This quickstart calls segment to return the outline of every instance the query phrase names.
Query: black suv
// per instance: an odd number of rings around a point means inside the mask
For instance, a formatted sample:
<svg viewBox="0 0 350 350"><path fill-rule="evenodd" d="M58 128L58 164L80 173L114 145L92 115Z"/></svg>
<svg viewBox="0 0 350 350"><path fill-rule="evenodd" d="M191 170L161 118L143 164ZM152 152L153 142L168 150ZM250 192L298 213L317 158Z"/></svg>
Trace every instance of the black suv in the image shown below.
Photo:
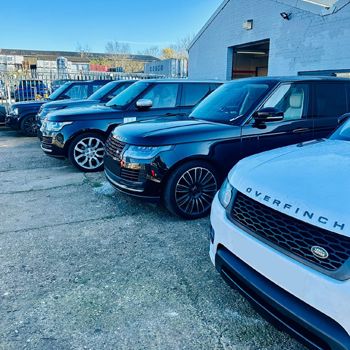
<svg viewBox="0 0 350 350"><path fill-rule="evenodd" d="M67 99L85 99L87 98L101 87L110 82L109 80L95 80L93 81L88 81L70 82L63 85L49 96L47 100L42 100L23 102L16 103L12 105L9 113L6 118L6 125L12 129L22 131L27 136L37 136L37 127L36 116L39 110L42 105L49 102Z"/></svg>
<svg viewBox="0 0 350 350"><path fill-rule="evenodd" d="M255 78L238 80L221 87L198 105L188 117L177 116L165 119L121 125L114 130L106 143L105 161L105 171L107 178L115 188L131 196L144 199L150 202L156 202L163 198L167 207L172 213L187 219L193 219L206 216L209 212L212 201L222 182L232 167L241 159L253 154L288 145L325 137L337 126L339 117L350 111L350 79L330 78L300 78Z"/></svg>
<svg viewBox="0 0 350 350"><path fill-rule="evenodd" d="M69 158L74 166L82 171L89 172L99 171L103 169L104 144L111 131L119 124L159 117L179 115L187 116L196 104L223 83L216 81L195 81L180 79L172 79L170 80L146 80L135 83L104 106L98 106L82 109L77 108L66 111L65 110L52 113L44 122L41 128L42 135L41 146L44 152L49 156L60 158Z"/></svg>
<svg viewBox="0 0 350 350"><path fill-rule="evenodd" d="M68 99L55 101L46 103L42 105L37 116L38 137L41 139L41 134L40 129L43 121L46 117L48 113L51 113L58 110L81 107L89 107L94 105L105 104L115 97L134 83L137 81L135 80L119 80L110 82L95 92L89 97L86 99Z"/></svg>

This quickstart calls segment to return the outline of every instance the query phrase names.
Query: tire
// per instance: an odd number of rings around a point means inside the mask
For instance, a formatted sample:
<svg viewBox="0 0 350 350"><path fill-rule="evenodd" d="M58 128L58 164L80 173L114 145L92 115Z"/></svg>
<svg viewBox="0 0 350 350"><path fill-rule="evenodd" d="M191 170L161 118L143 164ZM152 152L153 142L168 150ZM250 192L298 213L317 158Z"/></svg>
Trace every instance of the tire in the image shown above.
<svg viewBox="0 0 350 350"><path fill-rule="evenodd" d="M203 161L192 161L181 165L172 172L166 183L164 190L164 201L168 210L175 215L188 220L198 219L209 215L212 202L219 188L220 182L220 178L219 174L212 165Z"/></svg>
<svg viewBox="0 0 350 350"><path fill-rule="evenodd" d="M37 135L37 124L36 117L33 113L33 115L29 115L23 118L22 122L21 123L21 130L23 133L25 135L29 137L36 137Z"/></svg>
<svg viewBox="0 0 350 350"><path fill-rule="evenodd" d="M104 137L96 133L85 133L76 137L72 142L69 147L68 156L72 164L79 170L83 172L95 172L102 171L104 167L103 160L104 152L104 148L106 140Z"/></svg>

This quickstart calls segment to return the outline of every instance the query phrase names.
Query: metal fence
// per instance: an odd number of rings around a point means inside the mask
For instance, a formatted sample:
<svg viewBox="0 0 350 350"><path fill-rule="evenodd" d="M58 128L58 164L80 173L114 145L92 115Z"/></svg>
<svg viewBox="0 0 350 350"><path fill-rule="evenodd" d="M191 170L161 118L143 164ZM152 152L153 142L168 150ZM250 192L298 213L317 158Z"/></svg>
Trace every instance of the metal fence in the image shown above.
<svg viewBox="0 0 350 350"><path fill-rule="evenodd" d="M59 74L57 70L52 70L42 71L32 70L21 73L5 71L0 71L0 106L4 106L7 111L13 103L24 101L46 99L53 92L63 84L69 81L100 80L136 80L162 78L166 78L165 76L144 74L145 73L128 73L106 72L97 72L87 71L83 72Z"/></svg>

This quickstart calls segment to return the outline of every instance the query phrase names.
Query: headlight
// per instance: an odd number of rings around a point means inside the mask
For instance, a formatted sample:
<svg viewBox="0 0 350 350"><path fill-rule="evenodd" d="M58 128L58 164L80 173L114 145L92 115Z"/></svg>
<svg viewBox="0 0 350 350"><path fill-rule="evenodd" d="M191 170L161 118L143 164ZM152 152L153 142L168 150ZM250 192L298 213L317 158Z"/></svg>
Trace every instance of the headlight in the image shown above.
<svg viewBox="0 0 350 350"><path fill-rule="evenodd" d="M220 189L218 197L220 202L222 206L226 209L230 202L232 198L232 196L233 186L232 186L227 178Z"/></svg>
<svg viewBox="0 0 350 350"><path fill-rule="evenodd" d="M45 121L45 124L44 122L43 127L45 127L47 131L60 131L64 126L72 124L74 122L59 122Z"/></svg>
<svg viewBox="0 0 350 350"><path fill-rule="evenodd" d="M129 146L125 152L123 157L127 157L139 159L151 159L155 157L157 155L162 152L171 150L174 146L151 147L138 146Z"/></svg>
<svg viewBox="0 0 350 350"><path fill-rule="evenodd" d="M15 109L11 109L11 112L14 114L19 114L19 109L17 108L13 108Z"/></svg>

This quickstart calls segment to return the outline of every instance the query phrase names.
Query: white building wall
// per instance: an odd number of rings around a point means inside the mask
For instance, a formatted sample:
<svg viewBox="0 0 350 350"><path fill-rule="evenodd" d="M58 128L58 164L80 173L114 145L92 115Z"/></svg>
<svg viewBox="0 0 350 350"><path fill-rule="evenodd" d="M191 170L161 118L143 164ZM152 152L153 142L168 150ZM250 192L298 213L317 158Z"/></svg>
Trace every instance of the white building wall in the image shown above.
<svg viewBox="0 0 350 350"><path fill-rule="evenodd" d="M189 71L189 77L193 79L231 79L232 61L232 51L231 47L251 42L270 39L269 76L279 75L286 76L295 75L301 71L350 69L350 4L344 7L336 13L324 16L272 0L230 0L207 28L199 36L190 48ZM253 29L249 31L243 29L243 22L253 18ZM285 20L280 16L281 12L293 13L291 20Z"/></svg>

